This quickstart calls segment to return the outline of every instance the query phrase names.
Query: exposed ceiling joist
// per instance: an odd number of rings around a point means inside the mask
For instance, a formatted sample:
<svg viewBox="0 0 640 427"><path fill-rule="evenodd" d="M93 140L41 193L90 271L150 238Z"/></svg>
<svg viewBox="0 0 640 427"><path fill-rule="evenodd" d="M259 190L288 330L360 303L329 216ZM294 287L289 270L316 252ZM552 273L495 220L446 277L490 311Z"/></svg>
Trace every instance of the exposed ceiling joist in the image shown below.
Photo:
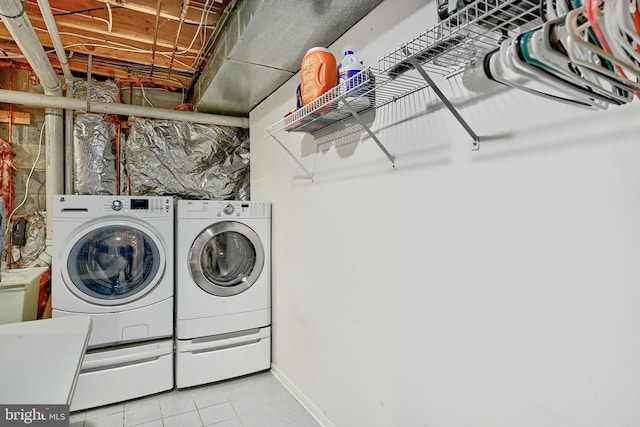
<svg viewBox="0 0 640 427"><path fill-rule="evenodd" d="M51 8L62 43L69 58L69 64L72 71L86 74L89 54L92 58L92 76L127 80L179 90L189 89L199 71L197 67L204 54L202 50L211 45L210 39L226 7L233 0L49 0ZM54 66L58 63L46 24L41 14L37 0L26 0L26 11L40 41ZM0 58L18 63L25 62L4 25L0 23Z"/></svg>
<svg viewBox="0 0 640 427"><path fill-rule="evenodd" d="M310 46L328 46L383 0L315 0L311 1L289 0L48 0L71 69L76 76L83 77L90 73L95 79L109 78L126 85L156 86L183 92L196 111L221 114L244 115L298 71L302 57ZM11 0L25 2L27 14L53 67L62 74L57 56L37 0ZM0 63L9 61L17 67L29 67L4 24L0 22Z"/></svg>
<svg viewBox="0 0 640 427"><path fill-rule="evenodd" d="M157 0L101 0L100 2L108 5L114 8L119 7L145 14L155 16L157 12ZM206 2L198 1L191 1L185 17L185 22L192 24L200 24L202 13L205 8ZM182 2L170 2L160 10L160 17L177 21L179 20L182 12ZM217 23L226 3L220 0L216 0L210 3L209 12L205 24L213 26ZM168 0L163 1L165 4Z"/></svg>

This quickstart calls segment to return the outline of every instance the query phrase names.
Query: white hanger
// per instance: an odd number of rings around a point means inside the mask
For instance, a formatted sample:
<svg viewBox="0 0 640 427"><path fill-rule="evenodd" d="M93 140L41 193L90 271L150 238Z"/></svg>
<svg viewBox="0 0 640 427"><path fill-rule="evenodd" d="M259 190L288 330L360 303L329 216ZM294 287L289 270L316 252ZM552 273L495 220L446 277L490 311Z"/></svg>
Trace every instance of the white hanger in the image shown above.
<svg viewBox="0 0 640 427"><path fill-rule="evenodd" d="M628 61L633 64L638 68L638 62L640 62L640 53L636 50L637 42L640 39L634 27L629 32L628 23L632 19L628 8L629 3L623 0L608 0L604 6L603 16L605 24L603 30L605 33L611 49L615 55ZM633 22L630 22L630 26L633 27ZM630 37L632 41L628 41ZM633 42L635 38L636 42Z"/></svg>
<svg viewBox="0 0 640 427"><path fill-rule="evenodd" d="M567 13L565 20L565 26L568 35L566 47L569 57L574 64L585 66L610 77L620 82L634 91L640 91L640 84L637 80L640 75L640 70L628 63L607 52L601 48L587 41L588 37L587 31L591 28L591 24L588 20L582 23L578 22L586 10L584 6ZM578 47L585 48L601 58L605 59L622 69L629 72L635 80L632 80L626 76L610 70L584 58L580 55Z"/></svg>
<svg viewBox="0 0 640 427"><path fill-rule="evenodd" d="M609 98L609 102L617 105L633 101L632 95L627 87L623 86L617 81L597 73L590 69L572 64L568 56L562 53L552 46L551 41L552 35L555 31L557 42L563 47L562 39L567 37L564 27L564 19L560 18L555 20L546 22L540 30L535 32L530 39L529 54L539 61L553 68L568 81Z"/></svg>
<svg viewBox="0 0 640 427"><path fill-rule="evenodd" d="M529 74L530 78L534 79L542 83L559 91L570 98L581 101L582 103L589 104L595 108L600 109L606 109L611 100L586 88L583 85L577 86L567 81L553 69L543 69L531 64L521 57L518 51L520 48L519 44L524 35L520 35L515 38L510 49L511 55L507 59L516 69Z"/></svg>
<svg viewBox="0 0 640 427"><path fill-rule="evenodd" d="M535 89L538 84L537 80L529 78L527 73L520 71L516 73L504 64L503 57L508 58L508 48L512 39L508 39L503 42L500 48L488 53L485 59L484 70L488 78L504 85L522 90L528 93L570 105L577 106L590 109L594 109L592 105L572 98L567 98L556 93L547 86L543 85L541 90Z"/></svg>

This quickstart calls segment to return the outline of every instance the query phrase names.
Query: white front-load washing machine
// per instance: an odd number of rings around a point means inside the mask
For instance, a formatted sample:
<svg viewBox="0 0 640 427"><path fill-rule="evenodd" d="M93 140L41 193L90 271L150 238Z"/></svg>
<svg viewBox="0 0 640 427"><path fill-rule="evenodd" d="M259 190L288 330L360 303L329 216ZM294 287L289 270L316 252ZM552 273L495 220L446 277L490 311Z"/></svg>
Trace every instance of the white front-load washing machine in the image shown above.
<svg viewBox="0 0 640 427"><path fill-rule="evenodd" d="M178 200L176 212L176 386L180 388L218 381L268 369L271 362L271 205L265 202L190 200Z"/></svg>
<svg viewBox="0 0 640 427"><path fill-rule="evenodd" d="M54 197L52 281L52 317L79 315L91 315L92 329L86 354L71 405L71 410L79 410L134 398L173 388L174 274L173 244L174 240L174 207L172 197L81 195L59 195Z"/></svg>

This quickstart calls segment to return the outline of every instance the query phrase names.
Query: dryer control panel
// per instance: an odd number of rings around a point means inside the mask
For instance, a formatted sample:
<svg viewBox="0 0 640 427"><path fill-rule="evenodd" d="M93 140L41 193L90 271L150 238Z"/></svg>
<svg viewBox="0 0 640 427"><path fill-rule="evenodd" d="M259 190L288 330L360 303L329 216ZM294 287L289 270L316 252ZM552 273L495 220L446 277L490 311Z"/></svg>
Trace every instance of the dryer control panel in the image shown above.
<svg viewBox="0 0 640 427"><path fill-rule="evenodd" d="M270 213L270 205L265 202L253 202L231 201L226 202L222 202L221 201L216 213L218 217L228 217L251 218L267 217Z"/></svg>
<svg viewBox="0 0 640 427"><path fill-rule="evenodd" d="M213 215L218 218L266 218L270 217L271 211L270 203L266 202L252 201L220 201L198 200L189 200L187 201L180 201L179 206L179 210L183 209L189 212L192 218L196 212L202 212L204 217Z"/></svg>

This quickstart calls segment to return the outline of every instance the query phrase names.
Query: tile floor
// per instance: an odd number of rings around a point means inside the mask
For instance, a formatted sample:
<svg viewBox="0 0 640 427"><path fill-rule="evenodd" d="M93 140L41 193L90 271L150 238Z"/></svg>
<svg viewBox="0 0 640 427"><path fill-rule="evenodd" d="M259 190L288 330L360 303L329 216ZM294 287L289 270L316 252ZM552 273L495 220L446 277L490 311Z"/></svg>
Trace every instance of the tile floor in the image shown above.
<svg viewBox="0 0 640 427"><path fill-rule="evenodd" d="M319 427L318 423L282 385L270 372L263 372L232 380L181 390L175 390L125 402L73 413L70 417L70 427L125 427L133 426L156 427L196 427L200 426L235 427Z"/></svg>

